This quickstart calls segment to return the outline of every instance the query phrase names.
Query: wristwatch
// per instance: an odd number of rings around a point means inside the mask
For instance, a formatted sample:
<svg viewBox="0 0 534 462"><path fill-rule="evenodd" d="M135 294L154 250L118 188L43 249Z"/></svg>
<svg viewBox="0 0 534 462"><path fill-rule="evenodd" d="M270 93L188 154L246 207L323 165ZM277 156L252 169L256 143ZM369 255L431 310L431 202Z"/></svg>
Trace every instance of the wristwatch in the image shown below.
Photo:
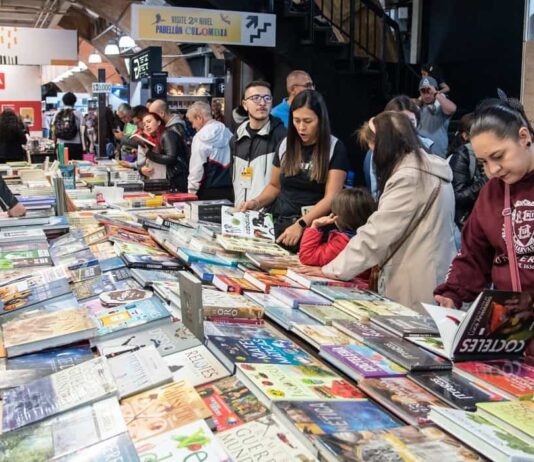
<svg viewBox="0 0 534 462"><path fill-rule="evenodd" d="M308 225L307 225L306 221L302 218L300 218L297 222L303 229L307 228Z"/></svg>

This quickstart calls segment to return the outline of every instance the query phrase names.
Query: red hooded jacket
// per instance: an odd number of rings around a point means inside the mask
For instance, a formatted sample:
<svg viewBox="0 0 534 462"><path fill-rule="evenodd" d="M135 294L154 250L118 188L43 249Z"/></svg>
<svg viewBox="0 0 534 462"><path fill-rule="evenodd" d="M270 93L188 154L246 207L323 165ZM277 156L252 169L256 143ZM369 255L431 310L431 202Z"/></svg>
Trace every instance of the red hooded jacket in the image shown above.
<svg viewBox="0 0 534 462"><path fill-rule="evenodd" d="M482 189L462 233L461 251L452 262L446 282L436 288L435 293L452 299L458 308L464 302L472 302L479 293L493 283L497 290L512 290L510 270L507 260L506 244L504 238L504 220L502 214L504 206L504 182L494 177ZM522 288L525 291L534 291L534 172L528 174L520 181L510 186L514 243Z"/></svg>

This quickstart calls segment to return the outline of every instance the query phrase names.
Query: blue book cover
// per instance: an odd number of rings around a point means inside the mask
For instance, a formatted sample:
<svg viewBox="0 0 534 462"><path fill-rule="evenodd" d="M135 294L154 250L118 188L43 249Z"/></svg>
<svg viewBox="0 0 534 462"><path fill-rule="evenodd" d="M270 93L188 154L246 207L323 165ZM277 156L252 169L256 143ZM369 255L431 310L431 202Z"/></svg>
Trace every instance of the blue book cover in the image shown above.
<svg viewBox="0 0 534 462"><path fill-rule="evenodd" d="M294 324L322 325L321 323L313 319L301 311L296 309L288 308L283 308L267 306L265 309L265 316L280 325L287 330L290 330Z"/></svg>
<svg viewBox="0 0 534 462"><path fill-rule="evenodd" d="M71 293L67 279L63 278L48 283L33 287L28 287L15 293L8 293L1 297L2 306L0 308L0 314L5 314L31 306L39 307L37 306L48 300L64 294Z"/></svg>
<svg viewBox="0 0 534 462"><path fill-rule="evenodd" d="M15 370L30 369L42 371L48 375L94 358L94 355L88 345L86 346L60 348L56 348L36 353L24 355L7 359L6 366L6 370Z"/></svg>
<svg viewBox="0 0 534 462"><path fill-rule="evenodd" d="M271 338L239 338L223 336L209 336L210 343L233 362L238 363L273 364L298 365L303 365L310 364L314 361L311 356L291 341Z"/></svg>
<svg viewBox="0 0 534 462"><path fill-rule="evenodd" d="M236 259L232 259L213 254L206 253L192 250L184 247L178 249L177 256L187 264L191 264L197 262L201 262L219 265L224 266L237 266L238 261Z"/></svg>
<svg viewBox="0 0 534 462"><path fill-rule="evenodd" d="M365 400L366 401L283 401L274 403L275 409L275 415L279 412L286 420L290 422L300 431L308 435L318 435L331 434L337 432L346 432L367 430L371 431L377 429L395 428L400 426L399 422L373 402Z"/></svg>
<svg viewBox="0 0 534 462"><path fill-rule="evenodd" d="M119 257L118 256L102 260L100 260L100 266L102 273L126 267L126 265L123 260Z"/></svg>
<svg viewBox="0 0 534 462"><path fill-rule="evenodd" d="M86 267L100 264L99 263L98 260L92 252L88 249L84 249L77 252L59 257L54 259L53 257L54 265L59 266L65 266L70 270L74 270L82 267Z"/></svg>
<svg viewBox="0 0 534 462"><path fill-rule="evenodd" d="M211 283L215 275L218 274L224 275L232 277L243 277L243 272L237 269L225 266L213 264L202 262L196 262L191 264L191 270L204 282Z"/></svg>

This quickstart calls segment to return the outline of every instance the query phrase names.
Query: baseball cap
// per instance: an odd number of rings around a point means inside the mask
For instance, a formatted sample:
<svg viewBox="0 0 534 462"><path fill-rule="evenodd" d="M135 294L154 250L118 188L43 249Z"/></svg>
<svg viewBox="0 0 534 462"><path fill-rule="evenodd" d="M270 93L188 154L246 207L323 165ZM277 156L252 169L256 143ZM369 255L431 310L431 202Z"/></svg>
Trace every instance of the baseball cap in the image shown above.
<svg viewBox="0 0 534 462"><path fill-rule="evenodd" d="M437 89L438 87L437 80L432 77L428 76L423 78L422 78L419 84L419 90L421 90L423 88L432 86Z"/></svg>

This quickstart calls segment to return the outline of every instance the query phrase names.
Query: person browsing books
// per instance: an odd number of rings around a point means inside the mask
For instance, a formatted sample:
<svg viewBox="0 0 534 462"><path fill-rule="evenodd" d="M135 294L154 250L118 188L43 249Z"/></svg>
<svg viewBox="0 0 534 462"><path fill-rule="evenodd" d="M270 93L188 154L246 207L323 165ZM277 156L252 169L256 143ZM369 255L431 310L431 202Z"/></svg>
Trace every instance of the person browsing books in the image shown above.
<svg viewBox="0 0 534 462"><path fill-rule="evenodd" d="M480 191L472 211L463 227L461 250L453 261L445 283L438 286L434 292L436 301L442 306L460 308L464 302L472 302L484 288L492 285L498 290L534 291L534 149L533 143L534 131L519 101L506 98L503 94L501 99L485 100L477 107L470 133L470 141L477 159L482 162L486 174L490 179Z"/></svg>
<svg viewBox="0 0 534 462"><path fill-rule="evenodd" d="M19 203L16 197L12 193L2 177L0 175L0 208L8 213L8 216L13 217L18 217L26 215L26 209L23 204Z"/></svg>
<svg viewBox="0 0 534 462"><path fill-rule="evenodd" d="M273 213L276 241L294 252L298 251L298 244L305 229L316 219L330 213L332 200L342 189L349 166L349 162L346 150L342 142L331 135L328 113L323 97L316 90L305 90L297 95L293 100L290 107L288 135L281 143L274 157L270 182L259 195L241 204L240 210L256 210L269 206Z"/></svg>
<svg viewBox="0 0 534 462"><path fill-rule="evenodd" d="M379 271L375 290L400 303L422 313L420 302L433 302L432 287L445 279L447 270L456 252L453 236L454 216L454 195L451 183L452 174L446 161L423 150L416 131L408 117L402 113L387 111L378 115L365 124L359 132L360 140L374 150L374 158L380 193L377 209L338 256L322 268L308 267L301 270L305 274L348 280L376 265Z"/></svg>
<svg viewBox="0 0 534 462"><path fill-rule="evenodd" d="M141 137L137 136L133 136L132 138L139 141L139 146L147 152L149 151L157 153L161 150L161 140L165 127L164 121L162 119L158 114L149 112L143 118L143 132ZM164 178L166 177L166 170L165 165L162 165L152 160L147 160L143 154L139 155L140 153L138 149L138 153L137 166L140 162L144 162L143 166L139 169L144 176L151 178L159 177Z"/></svg>
<svg viewBox="0 0 534 462"><path fill-rule="evenodd" d="M332 199L332 213L328 216L318 218L313 221L310 227L305 230L300 244L299 257L301 263L305 265L318 266L326 265L336 257L346 246L357 231L359 227L365 224L372 213L376 211L376 204L371 194L365 188L352 188L343 190ZM325 232L324 230L332 226L333 225L338 229Z"/></svg>

